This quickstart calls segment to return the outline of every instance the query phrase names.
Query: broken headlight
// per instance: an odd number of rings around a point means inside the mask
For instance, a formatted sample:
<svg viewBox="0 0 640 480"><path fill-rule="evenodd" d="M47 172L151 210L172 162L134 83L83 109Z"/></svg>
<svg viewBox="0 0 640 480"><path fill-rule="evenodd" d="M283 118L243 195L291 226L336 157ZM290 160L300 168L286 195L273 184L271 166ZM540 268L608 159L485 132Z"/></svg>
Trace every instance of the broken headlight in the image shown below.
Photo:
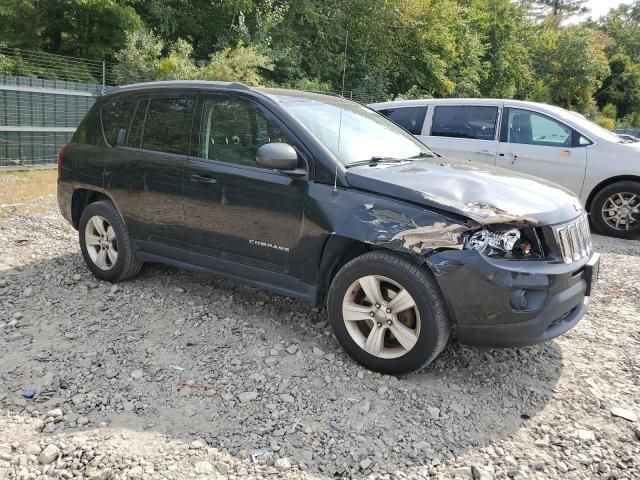
<svg viewBox="0 0 640 480"><path fill-rule="evenodd" d="M464 245L465 249L478 251L488 256L494 257L515 258L540 258L542 253L540 244L534 229L527 228L523 229L514 227L485 227L470 234L465 238Z"/></svg>

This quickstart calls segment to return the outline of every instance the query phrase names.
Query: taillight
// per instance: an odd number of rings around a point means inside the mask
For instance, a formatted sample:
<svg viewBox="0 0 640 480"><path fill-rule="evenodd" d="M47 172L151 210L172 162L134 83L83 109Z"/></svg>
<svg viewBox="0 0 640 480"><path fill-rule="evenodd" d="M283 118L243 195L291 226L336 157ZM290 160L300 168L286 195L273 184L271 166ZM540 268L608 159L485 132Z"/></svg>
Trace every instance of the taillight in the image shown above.
<svg viewBox="0 0 640 480"><path fill-rule="evenodd" d="M63 145L58 153L57 158L57 168L58 178L62 177L61 176L62 170L62 165L64 153L65 149L67 145Z"/></svg>

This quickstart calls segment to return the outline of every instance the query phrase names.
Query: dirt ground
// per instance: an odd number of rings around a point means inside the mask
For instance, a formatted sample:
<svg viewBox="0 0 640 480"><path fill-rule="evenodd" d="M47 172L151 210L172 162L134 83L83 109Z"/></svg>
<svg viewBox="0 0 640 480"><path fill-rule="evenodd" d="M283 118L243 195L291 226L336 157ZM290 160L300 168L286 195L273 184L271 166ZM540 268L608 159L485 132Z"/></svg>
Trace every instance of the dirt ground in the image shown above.
<svg viewBox="0 0 640 480"><path fill-rule="evenodd" d="M587 316L567 335L543 345L517 349L487 350L463 347L453 341L438 359L424 371L404 377L380 376L358 366L339 348L322 312L315 312L296 301L207 276L149 264L137 278L114 286L94 279L80 257L76 232L60 217L53 191L54 172L31 174L0 174L0 478L41 479L74 478L107 479L257 478L326 479L339 477L395 479L450 478L473 479L546 479L640 479L640 242L594 237L596 248L603 254L601 278Z"/></svg>

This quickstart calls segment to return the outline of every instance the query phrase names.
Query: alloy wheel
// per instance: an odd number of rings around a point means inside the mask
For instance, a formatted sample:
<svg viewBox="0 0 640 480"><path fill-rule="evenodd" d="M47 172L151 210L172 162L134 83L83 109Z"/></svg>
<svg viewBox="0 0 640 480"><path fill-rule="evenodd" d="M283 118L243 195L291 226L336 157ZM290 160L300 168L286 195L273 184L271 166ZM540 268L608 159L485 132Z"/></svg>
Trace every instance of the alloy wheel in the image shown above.
<svg viewBox="0 0 640 480"><path fill-rule="evenodd" d="M397 358L409 352L417 343L420 333L421 323L418 308L415 301L408 291L398 283L386 277L375 275L369 275L356 280L347 290L343 299L342 312L346 328L353 340L370 355L386 359Z"/></svg>
<svg viewBox="0 0 640 480"><path fill-rule="evenodd" d="M96 215L89 219L85 228L85 240L86 248L90 258L97 267L103 270L109 270L113 268L117 261L118 255L118 247L116 234L114 229L104 217Z"/></svg>
<svg viewBox="0 0 640 480"><path fill-rule="evenodd" d="M613 195L606 199L603 205L601 214L603 219L608 226L616 230L627 231L637 229L640 225L640 197L636 194L628 192L621 192Z"/></svg>

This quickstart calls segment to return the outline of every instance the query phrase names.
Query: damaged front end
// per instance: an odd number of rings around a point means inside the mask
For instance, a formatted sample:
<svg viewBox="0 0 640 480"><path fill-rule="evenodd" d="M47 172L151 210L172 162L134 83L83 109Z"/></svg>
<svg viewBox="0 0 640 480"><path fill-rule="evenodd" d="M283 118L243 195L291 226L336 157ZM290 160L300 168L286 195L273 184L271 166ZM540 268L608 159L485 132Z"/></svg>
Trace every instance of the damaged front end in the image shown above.
<svg viewBox="0 0 640 480"><path fill-rule="evenodd" d="M413 228L399 232L391 239L396 249L399 242L403 250L419 255L443 249L456 249L473 250L490 257L521 259L536 259L543 258L544 254L541 240L535 227L514 224L480 225L475 222L470 222L462 224L448 224L444 222L437 222L432 225Z"/></svg>

